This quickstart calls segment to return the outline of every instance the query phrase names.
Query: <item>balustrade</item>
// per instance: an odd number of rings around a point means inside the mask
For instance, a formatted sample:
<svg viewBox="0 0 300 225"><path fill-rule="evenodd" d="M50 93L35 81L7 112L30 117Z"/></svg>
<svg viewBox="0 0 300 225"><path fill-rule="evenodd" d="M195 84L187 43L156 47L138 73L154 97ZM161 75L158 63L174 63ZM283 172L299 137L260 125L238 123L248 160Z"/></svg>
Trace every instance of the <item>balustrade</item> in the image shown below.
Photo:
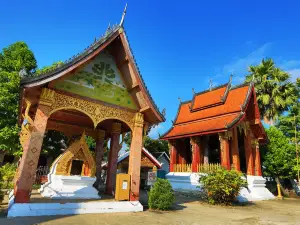
<svg viewBox="0 0 300 225"><path fill-rule="evenodd" d="M219 163L210 163L208 164L197 164L197 172L201 173L205 173L215 171L221 168L221 164ZM192 172L192 164L174 164L174 172Z"/></svg>

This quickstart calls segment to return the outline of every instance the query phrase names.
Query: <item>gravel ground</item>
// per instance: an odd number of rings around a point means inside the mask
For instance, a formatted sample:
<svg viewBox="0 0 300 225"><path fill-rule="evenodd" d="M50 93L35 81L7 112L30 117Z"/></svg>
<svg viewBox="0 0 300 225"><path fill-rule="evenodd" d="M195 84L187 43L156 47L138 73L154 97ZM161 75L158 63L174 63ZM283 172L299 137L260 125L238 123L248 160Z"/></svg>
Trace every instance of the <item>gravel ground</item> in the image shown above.
<svg viewBox="0 0 300 225"><path fill-rule="evenodd" d="M22 225L33 224L43 224L48 225L53 224L57 225L80 224L80 225L87 224L169 224L252 224L300 224L300 199L298 198L279 200L263 201L245 205L228 207L222 206L214 206L198 201L192 196L184 196L177 194L175 203L171 211L161 212L148 210L138 213L126 213L104 214L87 214L83 215L59 216L27 217L9 219L5 218L3 213L0 217L0 224L3 225L18 224ZM4 209L6 205L2 205L2 209Z"/></svg>

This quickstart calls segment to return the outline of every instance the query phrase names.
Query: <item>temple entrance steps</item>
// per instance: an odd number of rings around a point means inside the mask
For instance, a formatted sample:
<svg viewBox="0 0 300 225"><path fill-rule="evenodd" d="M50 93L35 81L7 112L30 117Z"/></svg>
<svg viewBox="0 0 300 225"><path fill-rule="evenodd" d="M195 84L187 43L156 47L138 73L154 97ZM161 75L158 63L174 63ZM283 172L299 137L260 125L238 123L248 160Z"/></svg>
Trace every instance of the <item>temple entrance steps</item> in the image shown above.
<svg viewBox="0 0 300 225"><path fill-rule="evenodd" d="M253 201L266 200L275 199L274 195L267 189L265 184L266 180L261 176L252 176L248 175L243 179L247 179L248 184L248 188L243 188L240 192L240 194L237 199L241 202ZM172 186L175 191L191 192L197 191L201 191L201 183L199 183L199 179L201 175L201 173L181 172L171 172L166 175L166 177L170 182Z"/></svg>
<svg viewBox="0 0 300 225"><path fill-rule="evenodd" d="M12 192L9 196L8 213L8 217L33 216L67 215L83 214L96 213L105 213L128 212L139 212L143 211L143 205L138 201L115 201L112 196L103 196L103 199L72 199L68 198L60 199L46 198L41 195L37 190L32 190L31 196L30 203L14 203L14 196Z"/></svg>

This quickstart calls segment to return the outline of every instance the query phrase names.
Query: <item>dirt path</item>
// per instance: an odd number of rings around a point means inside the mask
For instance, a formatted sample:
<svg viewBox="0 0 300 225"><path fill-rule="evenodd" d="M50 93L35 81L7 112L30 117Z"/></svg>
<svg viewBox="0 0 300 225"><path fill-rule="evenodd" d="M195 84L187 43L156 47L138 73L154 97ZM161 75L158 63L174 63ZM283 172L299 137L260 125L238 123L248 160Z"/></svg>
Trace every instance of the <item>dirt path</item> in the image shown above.
<svg viewBox="0 0 300 225"><path fill-rule="evenodd" d="M0 218L0 225L21 224L21 225L34 224L43 224L48 225L53 224L57 225L61 224L66 225L72 224L76 225L91 224L144 224L213 224L294 224L300 224L300 199L291 199L267 201L258 202L251 205L230 207L214 206L209 205L185 198L183 201L179 196L173 210L168 212L154 212L149 210L138 213L97 214L91 214L67 216L61 217L53 216L17 218L12 219Z"/></svg>

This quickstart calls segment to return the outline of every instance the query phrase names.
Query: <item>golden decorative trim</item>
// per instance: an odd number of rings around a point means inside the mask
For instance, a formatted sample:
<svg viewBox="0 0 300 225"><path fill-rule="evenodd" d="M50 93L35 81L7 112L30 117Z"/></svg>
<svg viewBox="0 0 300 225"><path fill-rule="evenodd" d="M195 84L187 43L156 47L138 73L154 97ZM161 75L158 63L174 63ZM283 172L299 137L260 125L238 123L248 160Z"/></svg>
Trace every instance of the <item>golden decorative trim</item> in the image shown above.
<svg viewBox="0 0 300 225"><path fill-rule="evenodd" d="M55 91L51 89L43 88L41 94L39 103L43 105L49 106L53 106L52 105L55 101L54 95L55 97Z"/></svg>
<svg viewBox="0 0 300 225"><path fill-rule="evenodd" d="M65 152L64 152L62 157L58 161L55 173L57 175L61 175L70 176L72 161L75 160L80 160L84 161L84 162L81 175L84 176L88 176L93 177L95 176L96 168L96 164L94 159L91 153L85 140L85 132L84 132L79 140L77 140L71 144Z"/></svg>
<svg viewBox="0 0 300 225"><path fill-rule="evenodd" d="M134 119L134 126L137 127L143 127L144 121L144 115L141 113L136 113Z"/></svg>
<svg viewBox="0 0 300 225"><path fill-rule="evenodd" d="M243 131L244 131L244 134L246 137L250 129L250 125L248 121L243 121L238 125L238 129L240 133Z"/></svg>
<svg viewBox="0 0 300 225"><path fill-rule="evenodd" d="M105 120L110 119L116 119L121 121L127 124L132 131L136 120L136 113L112 107L105 105L99 104L81 99L57 93L53 90L45 88L43 88L40 100L40 104L49 105L51 108L49 115L59 110L68 109L76 110L81 112L89 116L93 122L95 129L99 123ZM143 120L143 115L142 118Z"/></svg>
<svg viewBox="0 0 300 225"><path fill-rule="evenodd" d="M259 146L259 141L256 139L252 139L251 142L252 147L255 148Z"/></svg>
<svg viewBox="0 0 300 225"><path fill-rule="evenodd" d="M222 133L218 133L219 135L219 139L221 142L221 139L225 139L229 140L232 139L233 136L232 131L226 131Z"/></svg>

